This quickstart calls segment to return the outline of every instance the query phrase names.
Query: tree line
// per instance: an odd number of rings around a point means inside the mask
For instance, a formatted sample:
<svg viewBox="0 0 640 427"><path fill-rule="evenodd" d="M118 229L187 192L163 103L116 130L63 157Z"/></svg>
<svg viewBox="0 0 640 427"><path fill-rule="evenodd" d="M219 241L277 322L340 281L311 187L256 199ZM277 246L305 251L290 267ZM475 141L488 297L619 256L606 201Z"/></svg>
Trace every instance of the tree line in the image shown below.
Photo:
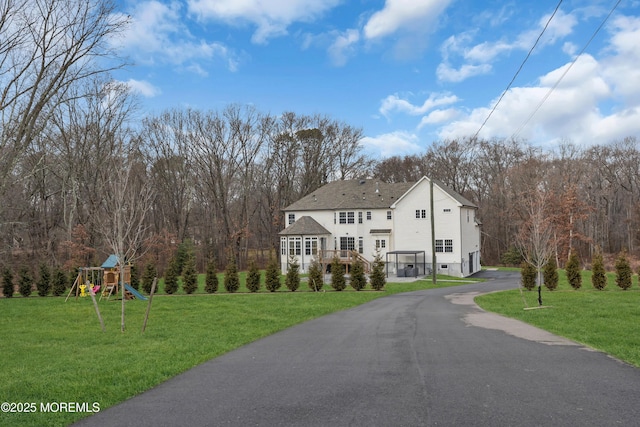
<svg viewBox="0 0 640 427"><path fill-rule="evenodd" d="M153 262L162 276L181 243L188 241L194 245L197 271L204 271L210 260L225 260L230 252L239 268L247 268L251 259L265 266L279 245L278 234L285 226L281 209L332 180L372 177L389 182L416 181L424 175L439 180L478 205L482 231L482 259L485 264L496 264L518 253L518 236L531 217L526 201L543 191L545 221L553 223L553 246L559 266L566 262L572 249L584 260L590 259L597 247L610 254L624 249L637 256L640 225L640 147L634 136L605 145L590 145L588 141L564 142L549 148L535 147L522 140L464 138L432 142L423 153L379 159L369 155L362 144L363 130L327 115L306 115L288 111L277 115L261 112L255 107L232 104L220 110L177 108L141 117L137 101L127 85L113 80L110 72L125 65L108 42L126 28L128 18L118 15L111 0L9 0L0 9L0 265L29 265L34 273L42 262L69 271L74 267L100 264L107 254L116 253L143 265Z"/></svg>

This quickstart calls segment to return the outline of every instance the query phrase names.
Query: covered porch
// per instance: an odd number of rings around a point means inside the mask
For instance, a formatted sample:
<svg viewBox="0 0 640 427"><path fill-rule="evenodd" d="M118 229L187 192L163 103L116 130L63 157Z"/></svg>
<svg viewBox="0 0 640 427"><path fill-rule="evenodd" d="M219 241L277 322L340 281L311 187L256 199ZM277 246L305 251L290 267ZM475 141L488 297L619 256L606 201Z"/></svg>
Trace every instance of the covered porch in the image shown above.
<svg viewBox="0 0 640 427"><path fill-rule="evenodd" d="M428 272L426 262L426 254L424 250L397 250L387 252L385 261L386 277L389 277L389 267L393 261L393 267L392 272L395 272L397 277L417 277L420 275L426 275Z"/></svg>

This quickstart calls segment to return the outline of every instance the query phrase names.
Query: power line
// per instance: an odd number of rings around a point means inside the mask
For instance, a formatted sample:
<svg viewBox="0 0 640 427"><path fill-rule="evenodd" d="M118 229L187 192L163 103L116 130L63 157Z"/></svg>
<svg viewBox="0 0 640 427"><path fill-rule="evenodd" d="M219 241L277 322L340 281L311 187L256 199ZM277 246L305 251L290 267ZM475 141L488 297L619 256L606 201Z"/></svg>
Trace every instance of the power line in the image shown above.
<svg viewBox="0 0 640 427"><path fill-rule="evenodd" d="M548 91L527 119L521 125L512 136L512 139L516 138L519 134L530 121L553 92L576 62L583 54L616 9L622 0L618 0L602 22L597 28L585 45L555 83Z"/></svg>
<svg viewBox="0 0 640 427"><path fill-rule="evenodd" d="M556 14L564 0L560 0L552 14L547 21L544 27L518 69L506 88L503 92L498 100L495 104L490 112L480 127L474 135L473 139L475 139L486 124L508 91L523 68L525 64L531 55L533 51L538 44L541 38L547 29L550 23Z"/></svg>

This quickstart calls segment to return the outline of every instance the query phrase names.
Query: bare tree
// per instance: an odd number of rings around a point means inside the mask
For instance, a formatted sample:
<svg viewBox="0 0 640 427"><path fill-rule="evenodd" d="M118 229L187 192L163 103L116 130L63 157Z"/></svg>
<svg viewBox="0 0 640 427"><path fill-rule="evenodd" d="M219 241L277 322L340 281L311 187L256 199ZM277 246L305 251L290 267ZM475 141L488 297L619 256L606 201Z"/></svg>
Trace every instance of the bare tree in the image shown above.
<svg viewBox="0 0 640 427"><path fill-rule="evenodd" d="M124 271L125 263L132 262L141 255L141 245L146 236L148 227L145 221L146 216L152 205L153 192L147 177L146 164L133 143L129 144L121 140L118 144L117 155L111 158L101 175L103 185L100 224L100 229L105 242L118 259L120 270L120 286L122 302L121 315L121 332L125 331L125 304Z"/></svg>
<svg viewBox="0 0 640 427"><path fill-rule="evenodd" d="M538 302L542 307L542 298L541 294L542 280L542 272L543 268L553 254L555 244L553 240L554 232L553 222L548 213L549 201L549 196L546 190L540 184L527 194L523 194L522 207L527 216L520 228L520 232L517 236L517 241L525 261L534 266L537 270Z"/></svg>
<svg viewBox="0 0 640 427"><path fill-rule="evenodd" d="M123 16L114 14L115 4L110 0L5 0L0 7L0 149L2 160L0 164L0 194L5 193L6 181L16 162L44 127L58 106L75 95L71 90L72 86L92 76L104 73L123 64L118 61L107 61L116 58L107 42L122 30L128 21Z"/></svg>

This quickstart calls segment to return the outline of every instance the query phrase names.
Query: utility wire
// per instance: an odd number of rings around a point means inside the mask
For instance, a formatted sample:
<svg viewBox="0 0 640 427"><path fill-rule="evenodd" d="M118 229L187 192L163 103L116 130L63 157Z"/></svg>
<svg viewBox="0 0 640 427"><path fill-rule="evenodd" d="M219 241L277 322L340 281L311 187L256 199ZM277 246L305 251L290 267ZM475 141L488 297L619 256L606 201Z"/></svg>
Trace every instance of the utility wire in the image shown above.
<svg viewBox="0 0 640 427"><path fill-rule="evenodd" d="M622 0L618 0L608 14L594 32L583 48L561 75L553 86L548 91L530 115L513 134L511 138L515 139L547 100L576 62L583 54L616 9Z"/></svg>
<svg viewBox="0 0 640 427"><path fill-rule="evenodd" d="M523 68L525 64L531 55L533 51L538 44L541 38L547 29L550 23L556 14L564 0L560 0L557 5L554 11L547 21L543 29L537 38L534 44L531 48L505 90L503 92L498 100L495 104L490 112L480 127L474 135L473 139L475 139L486 124L508 91Z"/></svg>

